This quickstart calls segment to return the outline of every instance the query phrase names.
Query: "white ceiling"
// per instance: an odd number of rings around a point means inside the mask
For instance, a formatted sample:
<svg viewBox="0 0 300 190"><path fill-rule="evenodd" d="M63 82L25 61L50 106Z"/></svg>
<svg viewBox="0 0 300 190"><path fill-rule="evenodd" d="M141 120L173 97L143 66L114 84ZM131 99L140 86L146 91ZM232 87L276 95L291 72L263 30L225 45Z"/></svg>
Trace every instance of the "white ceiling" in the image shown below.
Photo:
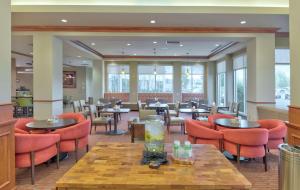
<svg viewBox="0 0 300 190"><path fill-rule="evenodd" d="M128 26L151 27L276 27L285 32L289 30L289 20L288 15L272 15L250 14L183 14L173 13L167 14L159 13L161 14L141 13L12 13L12 25L38 25L72 26ZM239 24L241 20L246 20L247 24L243 25ZM67 19L69 23L62 23L60 19ZM156 20L156 24L149 24L152 19Z"/></svg>

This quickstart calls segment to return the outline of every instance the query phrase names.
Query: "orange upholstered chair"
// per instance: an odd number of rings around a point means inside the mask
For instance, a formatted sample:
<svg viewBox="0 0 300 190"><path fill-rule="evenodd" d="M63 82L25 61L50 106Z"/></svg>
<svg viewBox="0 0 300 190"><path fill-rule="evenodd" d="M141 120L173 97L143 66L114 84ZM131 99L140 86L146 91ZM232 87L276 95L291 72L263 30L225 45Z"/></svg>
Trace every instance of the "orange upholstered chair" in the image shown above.
<svg viewBox="0 0 300 190"><path fill-rule="evenodd" d="M269 119L267 120L259 120L258 122L261 126L261 128L264 128L268 130L269 132L269 137L268 144L267 144L269 149L277 149L279 144L283 143L287 133L287 127L283 121L274 119Z"/></svg>
<svg viewBox="0 0 300 190"><path fill-rule="evenodd" d="M83 114L81 113L75 113L69 112L71 113L64 113L58 116L60 119L75 119L78 123L82 122L86 120Z"/></svg>
<svg viewBox="0 0 300 190"><path fill-rule="evenodd" d="M33 118L21 118L17 120L14 126L15 127L14 130L15 128L15 133L29 134L29 131L27 127L26 128L26 124L32 122L33 120Z"/></svg>
<svg viewBox="0 0 300 190"><path fill-rule="evenodd" d="M35 166L48 161L48 160L57 155L57 167L59 167L59 146L60 136L57 134L27 134L15 133L15 162L17 168L22 168L31 167L31 180L33 185L35 181L34 172Z"/></svg>
<svg viewBox="0 0 300 190"><path fill-rule="evenodd" d="M224 135L224 150L228 152L233 155L237 156L238 166L240 161L240 157L253 158L263 157L264 162L265 166L265 171L267 171L267 155L266 150L267 152L268 134L268 130L264 129L256 128L258 129L229 129L222 131Z"/></svg>
<svg viewBox="0 0 300 190"><path fill-rule="evenodd" d="M60 144L60 152L75 152L75 158L77 163L78 159L78 149L80 149L86 147L87 152L89 150L88 141L88 136L91 123L90 120L86 120L82 114L76 113L66 113L68 114L63 114L58 117L63 118L71 118L75 119L79 122L78 123L72 126L66 128L58 129L51 133L54 134L60 134L61 139Z"/></svg>
<svg viewBox="0 0 300 190"><path fill-rule="evenodd" d="M208 122L212 125L214 129L219 130L225 130L229 128L223 128L225 127L218 126L215 124L215 120L220 119L234 119L235 117L231 115L223 114L213 114L215 115L210 115L208 118Z"/></svg>
<svg viewBox="0 0 300 190"><path fill-rule="evenodd" d="M194 120L186 120L185 123L186 128L188 136L188 140L193 144L211 144L213 145L221 151L222 151L222 147L223 133L219 131L213 130L215 129L210 129L210 124L206 122Z"/></svg>

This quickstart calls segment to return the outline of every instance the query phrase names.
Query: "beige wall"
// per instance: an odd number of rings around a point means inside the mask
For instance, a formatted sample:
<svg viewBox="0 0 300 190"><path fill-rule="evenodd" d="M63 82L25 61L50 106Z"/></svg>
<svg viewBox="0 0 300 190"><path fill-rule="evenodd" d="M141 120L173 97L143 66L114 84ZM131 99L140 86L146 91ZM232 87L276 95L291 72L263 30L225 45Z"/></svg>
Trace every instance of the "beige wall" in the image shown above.
<svg viewBox="0 0 300 190"><path fill-rule="evenodd" d="M17 89L16 84L16 60L17 59L13 58L11 60L11 96L16 96L16 87Z"/></svg>
<svg viewBox="0 0 300 190"><path fill-rule="evenodd" d="M63 88L63 95L66 96L71 96L72 100L77 100L84 99L88 98L86 96L86 68L84 67L74 67L66 68L66 67L62 70L67 71L75 71L76 73L76 88Z"/></svg>

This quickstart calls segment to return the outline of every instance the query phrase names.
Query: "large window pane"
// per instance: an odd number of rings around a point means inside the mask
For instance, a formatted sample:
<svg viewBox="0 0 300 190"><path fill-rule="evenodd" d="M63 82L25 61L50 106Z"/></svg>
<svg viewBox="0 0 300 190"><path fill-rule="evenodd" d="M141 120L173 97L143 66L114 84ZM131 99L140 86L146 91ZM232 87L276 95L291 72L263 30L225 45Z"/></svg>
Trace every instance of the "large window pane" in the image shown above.
<svg viewBox="0 0 300 190"><path fill-rule="evenodd" d="M245 97L246 89L246 68L241 69L235 70L235 88L234 86L235 92L235 101L239 103L240 103L240 112L245 113L245 105L246 101Z"/></svg>
<svg viewBox="0 0 300 190"><path fill-rule="evenodd" d="M173 66L155 65L138 65L138 91L141 92L173 92Z"/></svg>
<svg viewBox="0 0 300 190"><path fill-rule="evenodd" d="M217 75L217 79L218 93L218 97L217 102L219 106L224 106L226 105L225 101L226 97L226 73L220 73Z"/></svg>
<svg viewBox="0 0 300 190"><path fill-rule="evenodd" d="M195 64L197 65L186 65L182 66L182 92L187 93L203 93L204 91L204 87L203 83L204 77L204 66L199 64Z"/></svg>
<svg viewBox="0 0 300 190"><path fill-rule="evenodd" d="M277 64L275 68L275 75L276 87L275 92L276 102L277 106L282 107L287 107L290 103L290 65L283 65Z"/></svg>
<svg viewBox="0 0 300 190"><path fill-rule="evenodd" d="M114 64L110 64L107 66L108 84L108 92L129 92L129 85L130 87L129 80L130 80L129 73L129 66L127 65L120 65Z"/></svg>

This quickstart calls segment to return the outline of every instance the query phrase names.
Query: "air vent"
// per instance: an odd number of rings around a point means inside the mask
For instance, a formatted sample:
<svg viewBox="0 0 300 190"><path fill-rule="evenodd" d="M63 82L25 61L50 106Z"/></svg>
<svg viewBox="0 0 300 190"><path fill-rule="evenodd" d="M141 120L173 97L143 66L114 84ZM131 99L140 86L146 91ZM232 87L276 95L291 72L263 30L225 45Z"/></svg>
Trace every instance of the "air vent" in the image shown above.
<svg viewBox="0 0 300 190"><path fill-rule="evenodd" d="M178 41L166 41L166 44L169 45L179 45L181 43Z"/></svg>
<svg viewBox="0 0 300 190"><path fill-rule="evenodd" d="M24 64L32 66L34 64L30 62L28 62Z"/></svg>

